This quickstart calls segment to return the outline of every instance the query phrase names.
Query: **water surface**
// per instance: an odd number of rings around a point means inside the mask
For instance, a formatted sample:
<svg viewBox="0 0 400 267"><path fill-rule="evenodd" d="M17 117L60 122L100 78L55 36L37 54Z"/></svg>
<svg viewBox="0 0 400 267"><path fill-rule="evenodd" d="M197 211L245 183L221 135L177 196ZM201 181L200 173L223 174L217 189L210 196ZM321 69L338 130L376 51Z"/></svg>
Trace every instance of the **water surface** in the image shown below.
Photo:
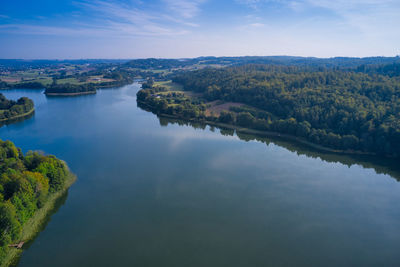
<svg viewBox="0 0 400 267"><path fill-rule="evenodd" d="M301 152L286 145L242 140L237 136L222 135L219 130L208 127L201 129L160 121L155 115L137 108L135 95L140 86L136 84L117 89L100 90L98 94L78 97L48 98L39 90L13 90L3 92L8 97L28 96L36 102L36 112L32 119L0 128L0 138L11 140L25 152L29 150L42 150L67 161L72 171L77 174L78 180L71 188L65 202L21 258L19 266L339 266L400 266L400 186L395 177L395 166L352 161L347 157L323 155Z"/></svg>

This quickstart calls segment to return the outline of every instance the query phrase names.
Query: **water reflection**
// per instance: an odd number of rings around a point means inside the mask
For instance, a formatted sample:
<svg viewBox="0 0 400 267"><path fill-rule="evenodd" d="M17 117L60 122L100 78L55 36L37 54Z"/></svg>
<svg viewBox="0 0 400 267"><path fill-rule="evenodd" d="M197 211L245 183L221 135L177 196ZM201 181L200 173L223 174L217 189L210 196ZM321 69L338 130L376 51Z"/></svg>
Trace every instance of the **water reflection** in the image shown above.
<svg viewBox="0 0 400 267"><path fill-rule="evenodd" d="M400 165L398 164L398 160L399 159L367 155L349 154L343 154L321 151L317 149L292 140L288 140L284 137L272 136L266 136L244 133L233 129L221 127L221 126L208 125L204 123L187 121L161 116L157 116L161 126L167 126L176 124L182 126L190 126L196 129L206 130L207 126L213 132L217 130L224 136L235 136L244 141L253 141L253 140L264 143L267 145L274 144L284 148L299 155L304 155L311 158L318 158L326 162L333 163L340 163L350 167L354 165L359 165L365 168L370 168L374 169L376 173L389 175L399 181L400 181Z"/></svg>
<svg viewBox="0 0 400 267"><path fill-rule="evenodd" d="M5 121L0 121L0 128L6 125L14 124L17 123L30 119L35 116L35 111L32 112L28 114L27 115L12 119Z"/></svg>
<svg viewBox="0 0 400 267"><path fill-rule="evenodd" d="M53 215L65 204L68 197L68 195L69 189L68 189L57 199L55 203L53 208L52 208L44 219L43 222L37 230L35 234L29 241L24 244L24 250L28 250L33 244L36 238L46 227L50 222L51 220L52 215ZM12 262L10 266L14 266L12 267L18 266L19 260L20 262L21 257L17 257L14 262Z"/></svg>
<svg viewBox="0 0 400 267"><path fill-rule="evenodd" d="M46 228L23 255L20 266L259 266L395 266L400 260L398 250L400 239L399 220L400 184L388 176L376 174L374 170L395 175L396 166L376 161L318 152L284 140L239 134L233 131L200 124L189 124L182 121L164 119L137 108L135 95L141 86L134 85L115 89L99 90L98 94L89 97L65 98L47 98L41 93L27 92L37 108L34 119L0 129L2 139L11 139L24 151L40 149L67 161L72 171L77 174L78 180L71 188L66 204L53 216ZM361 164L375 169L364 169Z"/></svg>

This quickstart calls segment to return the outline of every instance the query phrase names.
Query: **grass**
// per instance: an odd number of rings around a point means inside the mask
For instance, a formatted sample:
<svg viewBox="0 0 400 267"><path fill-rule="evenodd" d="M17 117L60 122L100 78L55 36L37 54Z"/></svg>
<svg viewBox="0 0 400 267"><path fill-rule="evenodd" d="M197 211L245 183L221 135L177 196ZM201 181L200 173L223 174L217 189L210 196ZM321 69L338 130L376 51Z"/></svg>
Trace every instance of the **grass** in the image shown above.
<svg viewBox="0 0 400 267"><path fill-rule="evenodd" d="M175 83L170 80L169 81L155 82L154 85L157 86L162 86L166 88L170 91L183 91L183 86L179 84Z"/></svg>
<svg viewBox="0 0 400 267"><path fill-rule="evenodd" d="M0 76L0 79L6 82L13 84L13 83L28 82L40 82L44 84L46 84L49 80L51 84L52 79L46 74L40 71L30 70L28 71L20 71L12 72L8 74Z"/></svg>
<svg viewBox="0 0 400 267"><path fill-rule="evenodd" d="M42 77L36 80L35 81L35 82L39 82L43 84L45 86L52 84L52 79L47 77L48 78L44 77Z"/></svg>
<svg viewBox="0 0 400 267"><path fill-rule="evenodd" d="M200 93L196 93L192 91L185 91L182 85L175 83L170 80L166 81L156 82L154 82L154 86L160 86L164 87L169 91L167 92L160 92L157 94L161 94L161 95L170 93L171 92L175 92L184 93L185 97L187 97L191 99L200 98L201 98L202 94Z"/></svg>
<svg viewBox="0 0 400 267"><path fill-rule="evenodd" d="M59 84L68 84L66 83L78 85L80 84L84 84L86 82L80 82L78 79L74 78L67 78L63 79L58 79L57 82Z"/></svg>
<svg viewBox="0 0 400 267"><path fill-rule="evenodd" d="M60 198L64 195L72 184L76 181L76 176L70 172L63 189L49 196L48 200L46 202L43 207L36 211L33 217L28 220L24 225L22 231L20 239L25 242L32 241L39 233L43 228L48 219L57 208L57 203ZM20 256L24 250L22 249L10 248L8 251L6 256L0 266L1 267L13 266L17 264Z"/></svg>

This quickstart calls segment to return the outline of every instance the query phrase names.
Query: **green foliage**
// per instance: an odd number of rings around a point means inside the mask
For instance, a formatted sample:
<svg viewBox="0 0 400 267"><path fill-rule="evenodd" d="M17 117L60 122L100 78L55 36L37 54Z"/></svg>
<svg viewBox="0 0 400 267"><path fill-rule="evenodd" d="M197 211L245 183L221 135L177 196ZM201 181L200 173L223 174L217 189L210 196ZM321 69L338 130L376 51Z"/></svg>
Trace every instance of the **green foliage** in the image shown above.
<svg viewBox="0 0 400 267"><path fill-rule="evenodd" d="M46 94L56 94L61 93L65 94L78 93L97 92L95 87L92 83L82 84L73 84L69 83L61 84L53 83L53 84L47 87L45 91Z"/></svg>
<svg viewBox="0 0 400 267"><path fill-rule="evenodd" d="M148 82L144 87L145 89L140 90L137 94L137 99L139 106L149 110L157 114L166 114L184 118L187 119L195 119L204 120L205 118L204 112L206 107L201 103L192 101L188 98L182 93L176 92L168 92L166 88L161 86L156 86L152 87Z"/></svg>
<svg viewBox="0 0 400 267"><path fill-rule="evenodd" d="M22 82L15 84L9 87L13 88L17 88L16 89L20 88L29 89L42 89L44 88L44 84L41 82Z"/></svg>
<svg viewBox="0 0 400 267"><path fill-rule="evenodd" d="M64 164L53 156L47 156L44 161L39 164L37 168L36 168L32 171L40 173L45 176L49 179L50 191L50 192L54 192L59 190L63 188L67 171Z"/></svg>
<svg viewBox="0 0 400 267"><path fill-rule="evenodd" d="M28 98L24 97L22 97L17 101L10 100L6 99L4 95L0 93L0 120L8 120L18 116L29 112L34 108L34 104L32 100Z"/></svg>
<svg viewBox="0 0 400 267"><path fill-rule="evenodd" d="M303 137L311 141L334 149L347 150L359 150L381 154L396 156L400 156L400 80L397 63L389 66L369 67L360 68L356 71L287 66L259 65L249 65L219 69L205 69L178 74L173 78L174 82L182 84L184 89L200 93L209 101L219 100L223 101L245 103L247 107L235 107L230 110L236 114L228 117L224 112L218 120L224 122L250 128L275 131Z"/></svg>
<svg viewBox="0 0 400 267"><path fill-rule="evenodd" d="M1 228L0 235L0 247L3 248L7 246L12 241L17 239L21 231L21 225L19 221L17 219L16 210L14 206L9 202L2 202L4 203L0 203L0 230Z"/></svg>
<svg viewBox="0 0 400 267"><path fill-rule="evenodd" d="M8 248L8 244L18 241L22 226L34 215L38 208L42 207L49 195L58 191L62 190L68 175L68 170L65 164L60 160L53 156L48 156L42 155L36 152L28 152L25 157L21 152L11 141L0 141L0 263Z"/></svg>
<svg viewBox="0 0 400 267"><path fill-rule="evenodd" d="M236 117L234 113L230 112L222 111L219 117L219 121L223 123L230 124L235 124L236 120Z"/></svg>

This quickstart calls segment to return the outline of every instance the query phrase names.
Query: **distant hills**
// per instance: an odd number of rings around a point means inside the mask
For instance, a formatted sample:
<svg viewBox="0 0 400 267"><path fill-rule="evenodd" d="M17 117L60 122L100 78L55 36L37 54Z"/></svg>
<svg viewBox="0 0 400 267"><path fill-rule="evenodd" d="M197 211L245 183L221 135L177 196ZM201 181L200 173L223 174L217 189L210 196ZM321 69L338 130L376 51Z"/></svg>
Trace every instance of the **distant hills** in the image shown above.
<svg viewBox="0 0 400 267"><path fill-rule="evenodd" d="M240 57L205 57L191 58L173 59L153 58L128 60L130 59L89 59L67 60L33 60L11 59L0 59L0 68L36 68L40 66L49 66L61 64L109 64L124 65L133 68L150 70L153 69L169 69L184 68L196 66L200 67L205 66L237 66L249 64L265 64L278 65L301 66L319 67L328 68L356 68L363 65L384 65L396 63L400 63L400 57L366 57L362 58L350 57L318 58L314 57L279 56L244 56Z"/></svg>
<svg viewBox="0 0 400 267"><path fill-rule="evenodd" d="M201 57L190 59L158 59L154 58L144 59L138 59L130 61L125 64L135 68L146 69L160 69L183 68L196 65L200 66L209 65L232 66L236 66L250 64L261 64L278 65L299 66L321 67L330 68L355 68L362 65L383 65L396 63L400 63L400 57L374 57L358 58L344 57L326 58L304 57L282 56L246 56L242 57Z"/></svg>

